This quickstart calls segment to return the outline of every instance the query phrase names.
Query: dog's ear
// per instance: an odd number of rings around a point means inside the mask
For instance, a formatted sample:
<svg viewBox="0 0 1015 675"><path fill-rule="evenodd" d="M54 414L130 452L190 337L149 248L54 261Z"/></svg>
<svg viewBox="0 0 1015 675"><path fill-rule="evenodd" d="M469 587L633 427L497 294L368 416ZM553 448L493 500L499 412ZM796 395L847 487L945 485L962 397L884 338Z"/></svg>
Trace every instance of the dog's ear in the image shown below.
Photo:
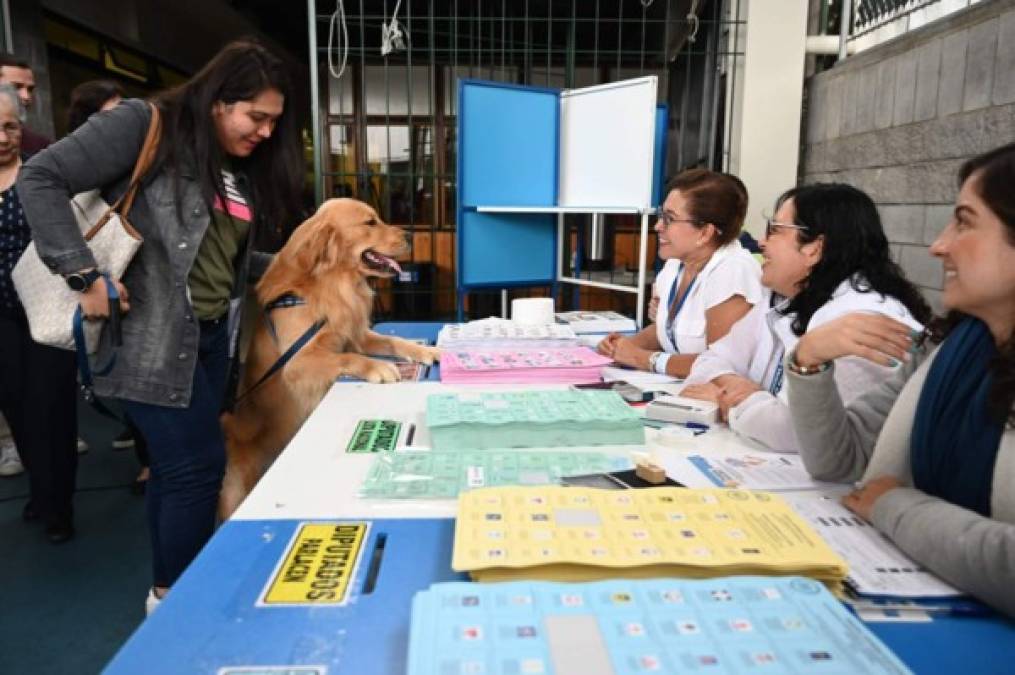
<svg viewBox="0 0 1015 675"><path fill-rule="evenodd" d="M330 269L338 264L346 248L345 242L340 229L325 216L324 212L320 211L296 231L304 230L305 234L296 244L293 256L297 267L302 271L312 275Z"/></svg>

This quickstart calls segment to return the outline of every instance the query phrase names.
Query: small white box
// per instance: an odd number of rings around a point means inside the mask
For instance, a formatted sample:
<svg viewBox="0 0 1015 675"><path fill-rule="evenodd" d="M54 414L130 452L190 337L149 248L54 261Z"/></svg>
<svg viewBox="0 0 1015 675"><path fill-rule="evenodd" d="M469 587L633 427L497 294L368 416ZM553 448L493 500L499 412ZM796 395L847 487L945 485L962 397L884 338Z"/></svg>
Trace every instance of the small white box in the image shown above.
<svg viewBox="0 0 1015 675"><path fill-rule="evenodd" d="M713 402L673 395L665 395L656 398L648 404L645 410L645 418L664 422L681 423L691 422L714 425L718 420L718 405Z"/></svg>

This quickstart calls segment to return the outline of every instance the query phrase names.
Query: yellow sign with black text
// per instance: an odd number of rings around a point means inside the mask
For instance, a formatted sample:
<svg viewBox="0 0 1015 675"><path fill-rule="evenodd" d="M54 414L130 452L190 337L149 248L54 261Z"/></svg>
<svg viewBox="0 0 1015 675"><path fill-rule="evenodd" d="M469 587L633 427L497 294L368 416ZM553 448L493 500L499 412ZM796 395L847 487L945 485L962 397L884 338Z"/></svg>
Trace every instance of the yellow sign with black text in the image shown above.
<svg viewBox="0 0 1015 675"><path fill-rule="evenodd" d="M259 605L345 605L361 557L369 527L368 523L313 522L300 524L275 573L262 594Z"/></svg>

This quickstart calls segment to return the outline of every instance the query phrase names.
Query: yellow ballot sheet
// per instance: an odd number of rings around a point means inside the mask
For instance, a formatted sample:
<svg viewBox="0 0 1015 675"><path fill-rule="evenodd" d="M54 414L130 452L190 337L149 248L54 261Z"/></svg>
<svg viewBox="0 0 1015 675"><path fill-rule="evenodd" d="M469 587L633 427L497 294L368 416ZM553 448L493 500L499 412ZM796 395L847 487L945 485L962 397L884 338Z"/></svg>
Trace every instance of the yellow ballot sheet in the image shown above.
<svg viewBox="0 0 1015 675"><path fill-rule="evenodd" d="M775 494L729 489L688 489L669 487L617 491L586 488L549 486L545 487L505 487L478 489L459 495L452 566L457 571L469 572L477 581L497 581L523 579L557 581L588 581L619 577L644 578L664 576L699 578L742 574L811 576L836 590L847 573L847 565L791 507Z"/></svg>

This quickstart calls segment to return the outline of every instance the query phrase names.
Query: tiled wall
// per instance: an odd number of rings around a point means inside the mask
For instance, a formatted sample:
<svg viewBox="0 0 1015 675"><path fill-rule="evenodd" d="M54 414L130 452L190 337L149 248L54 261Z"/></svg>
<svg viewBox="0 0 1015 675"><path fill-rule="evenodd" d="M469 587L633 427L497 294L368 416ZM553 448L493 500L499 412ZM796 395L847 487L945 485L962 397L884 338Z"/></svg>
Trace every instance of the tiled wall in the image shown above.
<svg viewBox="0 0 1015 675"><path fill-rule="evenodd" d="M878 204L895 256L912 280L922 288L935 309L940 309L941 265L926 250L948 220L957 190L956 172L965 159L1015 139L1015 0L993 0L976 6L850 58L835 67L810 78L807 87L807 108L801 166L803 182L838 181L852 184L868 192Z"/></svg>

